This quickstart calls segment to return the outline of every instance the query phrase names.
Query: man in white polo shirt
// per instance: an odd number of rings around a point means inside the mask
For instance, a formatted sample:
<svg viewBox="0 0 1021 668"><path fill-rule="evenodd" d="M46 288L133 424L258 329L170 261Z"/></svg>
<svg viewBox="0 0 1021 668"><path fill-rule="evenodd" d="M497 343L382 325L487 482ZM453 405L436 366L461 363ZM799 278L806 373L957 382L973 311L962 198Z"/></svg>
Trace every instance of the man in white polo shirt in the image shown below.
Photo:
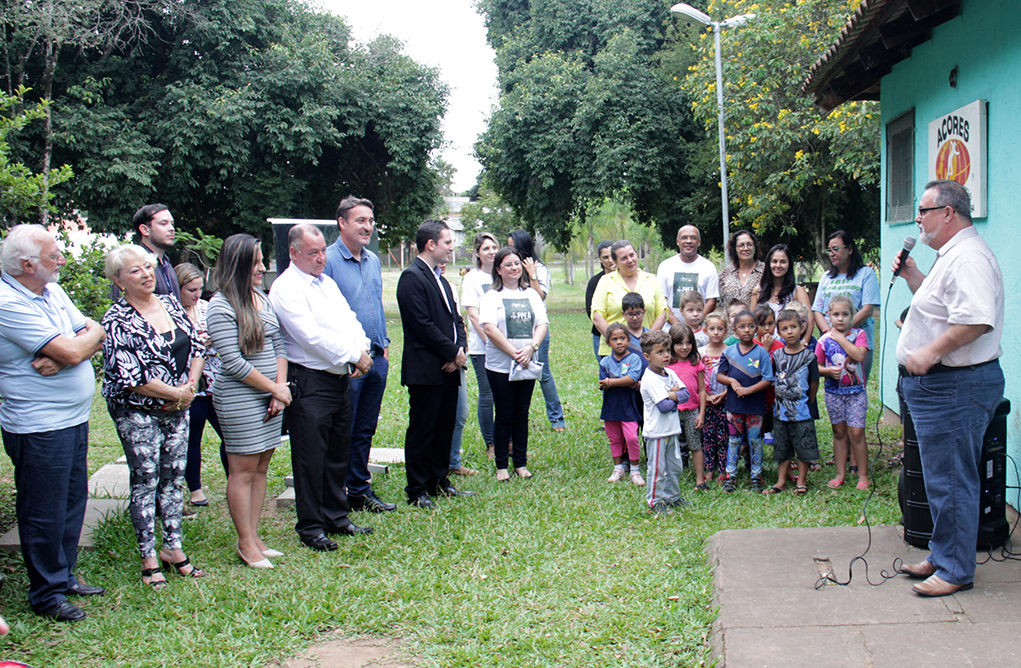
<svg viewBox="0 0 1021 668"><path fill-rule="evenodd" d="M73 573L88 495L87 457L89 417L96 381L89 359L99 350L106 335L100 324L83 316L57 283L60 269L66 262L53 237L40 225L16 225L7 236L0 250L0 382L0 421L5 449L14 464L16 495L16 512L23 556L29 578L29 601L36 614L60 621L80 621L87 613L68 601L66 596L103 595L104 588L80 583Z"/></svg>

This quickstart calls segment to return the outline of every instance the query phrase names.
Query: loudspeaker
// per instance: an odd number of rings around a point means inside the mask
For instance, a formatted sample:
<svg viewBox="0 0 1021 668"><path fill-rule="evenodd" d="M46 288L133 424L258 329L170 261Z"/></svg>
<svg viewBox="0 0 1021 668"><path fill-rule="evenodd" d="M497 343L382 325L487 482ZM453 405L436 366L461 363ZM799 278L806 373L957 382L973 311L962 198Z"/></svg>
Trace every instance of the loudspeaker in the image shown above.
<svg viewBox="0 0 1021 668"><path fill-rule="evenodd" d="M977 549L986 550L1002 546L1009 537L1009 525L1006 518L1006 455L1007 417L1010 412L1010 400L1002 399L984 435L982 455L979 464L981 489ZM933 526L930 510L925 489L918 443L907 405L902 405L903 411L904 456L898 491L906 542L914 546L927 549Z"/></svg>

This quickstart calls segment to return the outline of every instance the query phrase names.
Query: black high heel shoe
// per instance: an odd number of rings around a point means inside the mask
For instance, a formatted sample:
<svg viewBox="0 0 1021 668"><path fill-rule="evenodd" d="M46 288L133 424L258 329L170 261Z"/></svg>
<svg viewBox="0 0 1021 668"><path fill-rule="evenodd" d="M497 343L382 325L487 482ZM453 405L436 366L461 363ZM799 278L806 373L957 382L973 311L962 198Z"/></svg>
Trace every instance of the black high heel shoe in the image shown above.
<svg viewBox="0 0 1021 668"><path fill-rule="evenodd" d="M157 590L162 589L167 586L167 581L164 579L158 581L152 580L152 577L157 574L162 574L162 570L157 567L152 568L142 569L141 574L141 578L150 577L149 581L142 580L143 584L148 585Z"/></svg>
<svg viewBox="0 0 1021 668"><path fill-rule="evenodd" d="M199 578L204 577L205 573L196 567L190 564L190 560L186 557L181 562L171 562L169 558L165 556L161 553L159 558L164 568L169 572L173 567L182 577ZM191 569L186 572L184 569L191 565Z"/></svg>

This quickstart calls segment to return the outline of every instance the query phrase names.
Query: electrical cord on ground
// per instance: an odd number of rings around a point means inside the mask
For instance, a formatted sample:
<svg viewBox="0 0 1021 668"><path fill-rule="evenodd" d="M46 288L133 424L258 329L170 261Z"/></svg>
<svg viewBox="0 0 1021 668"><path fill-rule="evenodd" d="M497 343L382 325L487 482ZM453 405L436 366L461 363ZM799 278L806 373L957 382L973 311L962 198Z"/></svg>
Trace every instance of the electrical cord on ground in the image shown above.
<svg viewBox="0 0 1021 668"><path fill-rule="evenodd" d="M1021 552L1017 552L1013 551L1012 537L1018 526L1019 520L1021 520L1021 514L1018 514L1010 531L1006 541L1000 548L998 557L994 552L993 548L989 548L987 555L983 560L977 562L979 565L984 564L990 561L997 562L1002 562L1010 560L1016 560L1021 561ZM1015 478L1020 480L1018 468L1016 461L1008 454L1006 456L1013 466L1015 473ZM1006 486L1006 489L1021 489L1019 486Z"/></svg>
<svg viewBox="0 0 1021 668"><path fill-rule="evenodd" d="M851 559L848 565L848 573L846 581L837 580L833 575L825 575L818 578L814 586L817 591L829 584L844 586L850 585L853 578L853 570L856 563L861 562L864 566L864 576L867 583L872 586L879 586L898 575L901 562L899 557L893 561L893 574L884 569L879 572L880 580L874 583L869 576L869 566L865 557L871 549L872 543L871 525L868 516L868 506L876 492L877 486L876 479L873 475L869 492L862 506L862 518L867 530L867 543L864 551L859 555ZM880 432L880 424L882 416L882 407L877 412L875 424L876 437L880 447L871 462L869 471L874 471L882 456L885 445ZM891 283L886 296L886 302L883 306L881 311L884 321L882 325L882 342L879 350L885 352L887 336L889 329L885 321L893 286ZM885 354L880 354L879 378L884 378Z"/></svg>

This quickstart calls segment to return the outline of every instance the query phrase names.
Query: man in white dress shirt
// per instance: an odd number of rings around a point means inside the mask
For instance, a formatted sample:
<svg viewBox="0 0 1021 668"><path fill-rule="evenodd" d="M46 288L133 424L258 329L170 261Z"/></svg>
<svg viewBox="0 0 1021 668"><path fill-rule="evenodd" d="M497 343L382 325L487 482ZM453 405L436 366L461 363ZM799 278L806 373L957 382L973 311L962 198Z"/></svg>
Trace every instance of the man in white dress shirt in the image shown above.
<svg viewBox="0 0 1021 668"><path fill-rule="evenodd" d="M317 551L336 551L337 545L327 534L351 535L371 533L372 528L355 526L348 517L350 509L345 490L351 431L351 410L348 379L366 373L372 365L368 340L360 324L334 281L323 273L326 265L326 242L320 230L313 225L301 224L291 228L288 238L290 265L273 283L270 298L282 329L286 348L293 401L285 410L285 419L289 430L297 516L296 530L303 544Z"/></svg>

